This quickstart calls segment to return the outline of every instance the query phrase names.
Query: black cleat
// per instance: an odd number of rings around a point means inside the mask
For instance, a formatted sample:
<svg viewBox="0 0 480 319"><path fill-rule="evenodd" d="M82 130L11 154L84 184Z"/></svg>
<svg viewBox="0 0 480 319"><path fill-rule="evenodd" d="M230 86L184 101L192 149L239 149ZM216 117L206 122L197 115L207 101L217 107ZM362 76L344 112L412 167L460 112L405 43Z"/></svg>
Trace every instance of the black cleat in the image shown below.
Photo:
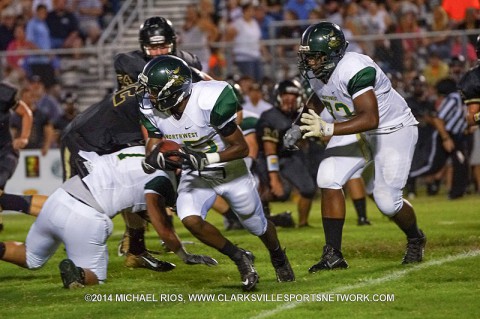
<svg viewBox="0 0 480 319"><path fill-rule="evenodd" d="M288 259L284 249L284 256L285 258L280 262L277 261L272 259L272 264L275 268L276 276L278 282L290 282L295 281L295 275Z"/></svg>
<svg viewBox="0 0 480 319"><path fill-rule="evenodd" d="M420 230L422 237L416 238L407 238L407 240L406 251L402 261L402 264L407 264L421 262L423 259L424 254L424 250L426 243L426 237L422 231Z"/></svg>
<svg viewBox="0 0 480 319"><path fill-rule="evenodd" d="M242 253L240 259L234 261L240 273L242 283L244 291L250 291L254 289L259 279L259 277L253 265L253 254L242 249L241 248Z"/></svg>
<svg viewBox="0 0 480 319"><path fill-rule="evenodd" d="M358 226L371 225L371 223L367 218L363 217L361 217L360 219L359 217L357 224Z"/></svg>
<svg viewBox="0 0 480 319"><path fill-rule="evenodd" d="M349 267L341 252L332 247L326 244L323 248L323 253L320 261L316 264L309 268L309 272L312 273L322 270L345 269Z"/></svg>
<svg viewBox="0 0 480 319"><path fill-rule="evenodd" d="M176 267L175 264L166 261L162 261L157 259L147 252L145 252L139 255L134 255L128 252L124 264L125 266L131 268L146 268L154 271L163 272L171 271Z"/></svg>
<svg viewBox="0 0 480 319"><path fill-rule="evenodd" d="M75 265L71 259L65 259L60 262L59 267L60 273L62 280L64 288L70 289L75 288L83 288L85 284L84 275L83 270Z"/></svg>

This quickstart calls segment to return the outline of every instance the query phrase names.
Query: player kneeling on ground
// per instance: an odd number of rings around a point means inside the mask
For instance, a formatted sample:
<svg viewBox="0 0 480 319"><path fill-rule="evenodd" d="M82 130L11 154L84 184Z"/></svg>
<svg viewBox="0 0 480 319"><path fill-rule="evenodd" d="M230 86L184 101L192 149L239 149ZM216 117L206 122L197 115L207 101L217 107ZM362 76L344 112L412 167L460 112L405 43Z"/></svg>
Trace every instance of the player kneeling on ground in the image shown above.
<svg viewBox="0 0 480 319"><path fill-rule="evenodd" d="M134 146L111 154L100 156L93 152L79 152L86 161L87 175L81 179L78 175L67 181L48 198L27 236L26 243L10 242L0 242L0 259L28 269L39 269L53 255L61 243L64 244L68 258L61 261L59 266L64 288L71 288L102 283L106 280L108 257L107 240L113 229L112 218L120 212L126 211L133 213L147 209L148 216L153 226L166 245L188 264L196 264L217 265L217 261L207 256L189 254L184 249L166 213L166 206L174 205L176 197L176 180L173 171L156 171L152 174L146 174L142 169L141 162L145 153L144 146ZM155 260L157 268L163 271L169 271L175 268L174 264L164 261Z"/></svg>

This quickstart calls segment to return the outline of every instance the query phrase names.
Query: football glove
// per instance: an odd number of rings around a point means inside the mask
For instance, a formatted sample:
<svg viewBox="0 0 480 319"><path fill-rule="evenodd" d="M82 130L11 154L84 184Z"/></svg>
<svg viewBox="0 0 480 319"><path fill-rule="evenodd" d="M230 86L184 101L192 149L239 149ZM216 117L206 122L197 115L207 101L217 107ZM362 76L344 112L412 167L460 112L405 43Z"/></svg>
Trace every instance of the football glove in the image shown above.
<svg viewBox="0 0 480 319"><path fill-rule="evenodd" d="M183 259L186 264L190 265L199 264L203 264L209 266L215 266L219 263L213 258L208 256L203 255L199 255L187 253L186 257Z"/></svg>
<svg viewBox="0 0 480 319"><path fill-rule="evenodd" d="M192 149L187 146L185 146L181 148L181 149L184 154L185 162L183 163L189 167L189 168L200 171L204 170L204 169L209 163L209 162L205 153L196 151Z"/></svg>
<svg viewBox="0 0 480 319"><path fill-rule="evenodd" d="M288 150L297 150L299 149L295 144L302 136L301 130L299 126L294 124L291 128L287 130L283 138L283 143L284 147Z"/></svg>
<svg viewBox="0 0 480 319"><path fill-rule="evenodd" d="M146 156L146 157L142 162L142 167L148 175L154 172L148 173L151 169L151 168L155 169L168 170L174 170L182 167L182 162L173 161L169 159L169 156L178 156L179 158L183 158L181 153L178 151L167 151L162 153L160 150L160 143L155 146L150 154Z"/></svg>
<svg viewBox="0 0 480 319"><path fill-rule="evenodd" d="M146 162L146 158L142 159L141 164L143 171L147 174L153 174L156 170L156 168L151 165L147 163Z"/></svg>
<svg viewBox="0 0 480 319"><path fill-rule="evenodd" d="M320 116L313 111L314 110L309 109L308 113L303 113L301 118L301 122L307 125L300 126L301 131L307 131L303 135L303 139L310 137L328 137L333 135L334 128L334 124L325 122Z"/></svg>

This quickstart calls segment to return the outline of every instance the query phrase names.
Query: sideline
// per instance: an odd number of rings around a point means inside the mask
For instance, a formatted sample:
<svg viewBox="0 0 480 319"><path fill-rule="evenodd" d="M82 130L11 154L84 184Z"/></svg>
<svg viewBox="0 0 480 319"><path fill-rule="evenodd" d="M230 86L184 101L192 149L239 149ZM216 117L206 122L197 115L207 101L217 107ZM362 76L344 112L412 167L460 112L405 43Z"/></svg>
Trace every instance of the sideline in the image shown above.
<svg viewBox="0 0 480 319"><path fill-rule="evenodd" d="M412 272L435 266L468 258L475 257L480 255L480 250L474 250L463 253L457 255L449 256L436 260L429 261L415 265L403 270L396 271L379 278L361 280L361 282L353 285L342 286L327 292L320 292L320 294L325 293L325 294L334 293L342 293L351 290L375 285L399 279ZM256 316L252 317L252 319L256 319L267 318L289 309L293 309L302 304L302 302L291 302L279 306L273 309L262 312Z"/></svg>

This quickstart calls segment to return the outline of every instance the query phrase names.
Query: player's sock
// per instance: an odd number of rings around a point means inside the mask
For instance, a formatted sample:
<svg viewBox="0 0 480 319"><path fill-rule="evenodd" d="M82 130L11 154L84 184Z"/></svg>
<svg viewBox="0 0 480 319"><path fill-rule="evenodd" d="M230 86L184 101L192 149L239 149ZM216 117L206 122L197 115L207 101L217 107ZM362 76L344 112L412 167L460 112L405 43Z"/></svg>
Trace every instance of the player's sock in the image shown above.
<svg viewBox="0 0 480 319"><path fill-rule="evenodd" d="M276 249L270 250L269 251L272 262L276 264L274 265L284 265L286 260L286 256L284 252L279 245Z"/></svg>
<svg viewBox="0 0 480 319"><path fill-rule="evenodd" d="M4 210L10 210L20 212L27 214L30 214L30 208L33 195L16 195L5 193L2 191L0 191L0 206Z"/></svg>
<svg viewBox="0 0 480 319"><path fill-rule="evenodd" d="M357 213L358 219L365 219L367 218L366 213L366 199L364 196L364 198L353 200L353 203Z"/></svg>
<svg viewBox="0 0 480 319"><path fill-rule="evenodd" d="M129 250L128 252L134 255L140 255L146 251L144 236L145 231L143 228L137 229L127 227L130 238L129 237L130 243Z"/></svg>
<svg viewBox="0 0 480 319"><path fill-rule="evenodd" d="M342 235L345 219L322 218L323 225L326 242L326 244L331 246L341 252Z"/></svg>
<svg viewBox="0 0 480 319"><path fill-rule="evenodd" d="M6 250L5 244L4 242L0 242L0 259L3 259L3 257L5 253L5 248Z"/></svg>
<svg viewBox="0 0 480 319"><path fill-rule="evenodd" d="M416 222L412 224L412 225L405 229L402 229L408 238L418 238L423 237L423 235L419 229L417 224Z"/></svg>
<svg viewBox="0 0 480 319"><path fill-rule="evenodd" d="M223 254L228 256L230 259L235 260L241 258L242 250L240 249L228 240L227 240L224 246L220 249L218 251Z"/></svg>

